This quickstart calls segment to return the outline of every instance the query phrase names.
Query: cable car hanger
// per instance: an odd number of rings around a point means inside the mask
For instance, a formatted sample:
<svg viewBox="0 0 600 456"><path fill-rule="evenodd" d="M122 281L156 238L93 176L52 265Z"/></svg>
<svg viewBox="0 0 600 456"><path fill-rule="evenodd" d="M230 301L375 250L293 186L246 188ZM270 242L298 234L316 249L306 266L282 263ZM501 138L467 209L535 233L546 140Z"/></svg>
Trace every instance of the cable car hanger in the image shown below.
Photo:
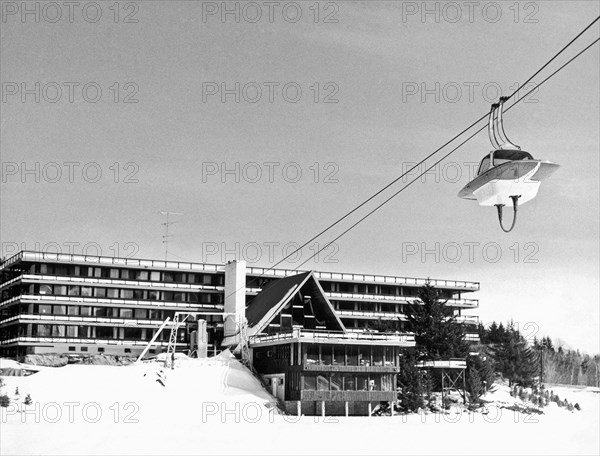
<svg viewBox="0 0 600 456"><path fill-rule="evenodd" d="M465 199L477 200L480 206L496 206L500 226L503 231L508 233L515 227L519 203L522 205L536 197L541 182L558 169L559 165L552 162L534 159L530 153L522 151L520 147L509 140L504 129L502 113L504 104L510 97L501 97L498 103L492 104L488 120L488 133L490 141L494 149L482 159L476 177L459 192L458 196ZM508 205L513 205L513 219L509 229L503 225L503 208Z"/></svg>

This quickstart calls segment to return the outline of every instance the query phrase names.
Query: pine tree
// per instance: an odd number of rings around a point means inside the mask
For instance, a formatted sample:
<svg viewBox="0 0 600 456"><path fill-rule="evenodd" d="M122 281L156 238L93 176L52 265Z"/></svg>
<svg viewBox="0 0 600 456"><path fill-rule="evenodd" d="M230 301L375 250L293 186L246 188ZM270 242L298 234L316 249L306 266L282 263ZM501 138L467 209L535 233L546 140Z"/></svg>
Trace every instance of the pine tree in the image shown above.
<svg viewBox="0 0 600 456"><path fill-rule="evenodd" d="M419 300L408 307L406 312L407 320L407 329L414 333L419 360L434 360L466 357L469 348L464 339L464 333L462 325L457 322L452 308L446 305L447 300L442 300L439 291L428 281L419 291Z"/></svg>
<svg viewBox="0 0 600 456"><path fill-rule="evenodd" d="M524 386L531 386L534 381L534 377L538 372L538 355L532 348L527 346L527 342L519 332L510 323L504 335L504 342L491 347L491 352L495 362L495 366L496 370L509 380L509 385L517 384Z"/></svg>
<svg viewBox="0 0 600 456"><path fill-rule="evenodd" d="M402 412L415 412L420 408L424 408L424 401L423 396L425 392L425 383L423 378L423 374L416 365L417 361L413 354L408 353L400 357L399 370L397 379L398 391L399 407Z"/></svg>
<svg viewBox="0 0 600 456"><path fill-rule="evenodd" d="M470 398L470 403L480 403L480 398L486 391L491 389L495 378L492 365L488 357L486 357L484 352L477 355L467 357L466 385Z"/></svg>

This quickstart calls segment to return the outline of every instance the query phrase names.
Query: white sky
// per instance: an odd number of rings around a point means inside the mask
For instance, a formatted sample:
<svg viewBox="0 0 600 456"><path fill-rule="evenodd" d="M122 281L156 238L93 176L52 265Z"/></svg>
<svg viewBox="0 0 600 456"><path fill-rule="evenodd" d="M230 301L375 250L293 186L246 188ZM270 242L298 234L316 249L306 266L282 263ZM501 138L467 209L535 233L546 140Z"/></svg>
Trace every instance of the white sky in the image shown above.
<svg viewBox="0 0 600 456"><path fill-rule="evenodd" d="M433 151L488 110L497 86L505 93L526 79L599 14L598 2L521 2L517 21L513 2L500 2L502 17L493 24L495 10L483 1L474 6L472 22L465 2L457 2L463 19L452 24L455 10L441 2L439 24L432 15L421 21L422 2L337 2L336 23L322 23L326 3L316 24L309 2L298 2L304 15L298 23L286 22L279 9L270 23L266 4L259 2L264 15L257 23L221 21L218 14L203 18L201 1L140 2L135 23L114 23L111 2L100 2L103 15L97 23L86 22L78 8L71 23L64 18L55 23L2 13L1 30L1 147L3 167L1 232L3 255L19 244L31 249L51 243L72 243L101 245L103 254L112 255L111 246L137 243L137 258L163 258L159 209L185 213L173 227L172 258L220 263L224 250L246 245L246 259L254 260L257 242L263 255L251 265L271 266L268 243L274 243L275 260L280 259L284 243L303 242L397 176L411 163ZM520 103L505 116L508 136L534 155L561 164L560 170L542 185L538 198L520 208L517 228L507 236L498 228L495 211L455 197L467 180L468 164L476 162L491 148L484 132L456 152L442 171L451 181L457 169L462 173L453 183L427 176L339 241L334 264L323 258L305 265L314 269L481 281L479 314L484 321L513 319L522 326L534 321L541 335L551 335L585 351L599 351L599 253L598 234L599 54L598 44L541 88L530 103ZM236 164L276 162L274 182L269 182L266 165L258 183L212 176L202 179L203 164ZM218 95L203 100L203 82L243 84L254 81L263 86L263 96L257 103L221 101ZM37 104L32 96L9 95L11 88L38 83L47 89ZM137 84L136 103L114 103L112 85L118 81L122 98L128 91L126 83ZM283 101L280 87L289 82L298 83L304 92L297 104ZM97 104L82 100L81 85L95 81L103 90ZM313 84L319 82L321 102L331 82L338 88L337 103L315 103ZM86 182L81 175L83 165L96 162L104 173L97 183ZM286 182L281 173L284 164L297 163L303 174L297 183ZM440 97L403 94L403 87L435 89L438 82ZM137 183L124 183L127 162L135 162ZM599 35L597 23L568 55ZM39 183L33 175L21 176L22 163L31 168L40 165ZM421 256L422 249L438 246L444 257ZM51 82L63 87L62 97L54 104L45 100L55 96ZM54 184L51 162L60 164L64 176ZM69 181L65 162L78 162L73 183ZM280 83L270 104L265 82ZM322 245L350 225L346 223L318 241ZM70 104L65 82L79 82ZM462 258L452 263L454 245L460 245ZM416 246L420 253L403 258L402 251ZM322 182L335 167L337 183ZM319 182L314 183L313 163L320 164ZM118 184L110 166L120 162ZM217 244L218 254L206 255L206 248ZM473 261L469 261L468 243L473 243ZM499 248L502 257L490 262ZM129 11L123 3L120 19Z"/></svg>

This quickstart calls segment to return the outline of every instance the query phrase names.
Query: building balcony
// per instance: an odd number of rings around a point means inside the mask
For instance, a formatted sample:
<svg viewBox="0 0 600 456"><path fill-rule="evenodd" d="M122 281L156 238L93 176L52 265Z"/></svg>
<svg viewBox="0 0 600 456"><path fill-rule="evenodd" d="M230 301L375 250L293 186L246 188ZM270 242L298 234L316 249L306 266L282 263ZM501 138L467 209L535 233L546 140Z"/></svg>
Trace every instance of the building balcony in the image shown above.
<svg viewBox="0 0 600 456"><path fill-rule="evenodd" d="M409 297L389 295L378 295L354 293L330 292L325 292L325 294L329 300L343 301L380 302L384 302L402 304L412 304L419 298L413 297ZM479 304L478 299L447 299L446 304L452 307L477 308Z"/></svg>
<svg viewBox="0 0 600 456"><path fill-rule="evenodd" d="M312 372L325 372L342 373L346 372L357 373L394 373L398 372L398 368L392 364L382 365L359 365L355 366L351 365L328 365L306 362L301 366L301 370Z"/></svg>
<svg viewBox="0 0 600 456"><path fill-rule="evenodd" d="M20 314L0 321L0 326L17 320L20 323L47 323L90 326L111 326L149 328L158 328L165 322L161 320L137 319L133 319L106 317L97 317L58 315L34 315ZM170 321L165 328L170 328L174 326Z"/></svg>
<svg viewBox="0 0 600 456"><path fill-rule="evenodd" d="M360 319L369 319L398 320L406 321L407 319L405 315L400 313L392 312L369 311L351 310L335 310L339 317L346 318L350 317Z"/></svg>
<svg viewBox="0 0 600 456"><path fill-rule="evenodd" d="M376 345L389 346L414 347L414 336L408 333L398 334L385 333L363 332L318 331L295 328L293 331L270 334L260 334L249 337L250 346L260 346L275 345L288 342L291 343L297 342L318 343L350 345Z"/></svg>
<svg viewBox="0 0 600 456"><path fill-rule="evenodd" d="M397 399L397 391L323 391L303 390L299 392L301 397L297 400L308 401L338 401L342 402L347 401L351 402L358 401L374 402L383 401L393 401Z"/></svg>
<svg viewBox="0 0 600 456"><path fill-rule="evenodd" d="M2 285L4 286L19 279L24 283L54 284L75 285L106 286L118 288L123 287L135 289L177 291L193 291L197 292L202 291L224 292L224 286L179 283L150 281L142 281L123 279L100 278L90 277L66 276L31 274L23 274Z"/></svg>
<svg viewBox="0 0 600 456"><path fill-rule="evenodd" d="M346 282L397 285L402 285L420 287L426 284L428 279L434 287L439 288L454 289L464 291L477 291L481 288L479 282L447 280L403 277L379 275L358 274L350 273L338 273L314 271L315 276L320 280L340 282ZM271 269L256 267L247 267L246 270L247 275L273 277L284 277L297 274L305 271L282 269Z"/></svg>
<svg viewBox="0 0 600 456"><path fill-rule="evenodd" d="M78 296L33 295L24 295L13 297L1 302L0 306L4 306L17 301L24 303L55 304L76 305L100 305L110 307L120 306L131 307L129 306L152 309L158 309L183 310L187 309L204 310L224 310L224 304L202 304L179 302L156 301L114 298L102 298Z"/></svg>
<svg viewBox="0 0 600 456"><path fill-rule="evenodd" d="M29 345L52 344L74 344L97 345L127 346L146 347L149 341L131 340L100 339L56 337L19 336L14 338L0 341L0 345ZM153 344L164 347L168 347L169 341L160 342L157 341ZM188 347L189 343L177 342L176 347Z"/></svg>
<svg viewBox="0 0 600 456"><path fill-rule="evenodd" d="M10 258L0 265L0 270L10 267L11 265L20 261L35 262L58 263L67 263L94 266L130 267L144 269L168 270L215 273L225 271L225 265L185 262L139 259L73 254L26 251L22 251Z"/></svg>

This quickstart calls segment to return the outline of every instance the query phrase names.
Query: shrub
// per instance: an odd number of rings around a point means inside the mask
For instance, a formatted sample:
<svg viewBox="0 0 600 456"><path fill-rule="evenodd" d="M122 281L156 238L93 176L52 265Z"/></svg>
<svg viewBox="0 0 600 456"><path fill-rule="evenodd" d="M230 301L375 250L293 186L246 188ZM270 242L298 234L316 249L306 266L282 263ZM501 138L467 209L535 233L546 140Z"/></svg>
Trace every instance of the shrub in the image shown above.
<svg viewBox="0 0 600 456"><path fill-rule="evenodd" d="M581 409L580 405L577 403L575 403L574 408L575 409L578 411L582 410Z"/></svg>
<svg viewBox="0 0 600 456"><path fill-rule="evenodd" d="M8 407L10 404L10 398L7 396L9 395L3 394L5 395L0 395L0 407Z"/></svg>

